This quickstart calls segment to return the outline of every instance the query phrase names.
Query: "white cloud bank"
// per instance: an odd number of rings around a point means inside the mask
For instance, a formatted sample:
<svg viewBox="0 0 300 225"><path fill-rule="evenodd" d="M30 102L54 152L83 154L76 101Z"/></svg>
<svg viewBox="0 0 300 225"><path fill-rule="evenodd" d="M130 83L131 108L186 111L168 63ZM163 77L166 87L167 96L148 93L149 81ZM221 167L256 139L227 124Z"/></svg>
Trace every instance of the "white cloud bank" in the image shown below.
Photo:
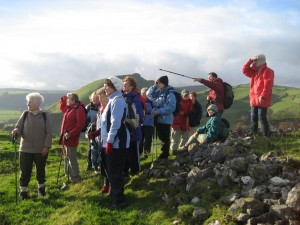
<svg viewBox="0 0 300 225"><path fill-rule="evenodd" d="M20 9L16 5L11 8L0 8L0 12L10 10L10 16L2 16L0 24L0 49L1 87L23 87L37 89L70 89L75 90L86 84L98 79L110 76L134 73L140 73L145 79L154 79L165 74L157 69L161 68L192 76L199 76L206 77L209 72L214 71L225 80L233 85L249 82L248 78L244 77L241 72L241 68L247 59L257 53L264 53L267 58L268 65L275 70L275 84L300 87L299 65L300 39L300 12L299 8L290 9L282 6L280 14L275 11L267 11L252 2L243 1L239 3L235 1L228 1L227 4L210 6L198 4L171 4L167 2L137 1L84 1L80 2L64 0L59 4L38 5L32 8L28 6L28 13L17 16ZM194 84L192 80L169 74L172 85L177 86Z"/></svg>

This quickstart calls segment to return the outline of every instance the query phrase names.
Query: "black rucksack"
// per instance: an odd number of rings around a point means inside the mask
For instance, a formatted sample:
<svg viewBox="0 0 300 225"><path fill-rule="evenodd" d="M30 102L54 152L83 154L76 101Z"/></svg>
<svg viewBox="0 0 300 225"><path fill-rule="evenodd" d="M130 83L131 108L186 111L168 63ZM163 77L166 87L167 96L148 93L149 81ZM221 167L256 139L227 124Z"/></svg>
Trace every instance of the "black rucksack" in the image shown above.
<svg viewBox="0 0 300 225"><path fill-rule="evenodd" d="M224 109L228 109L233 103L234 95L233 90L231 85L225 82L223 82L224 93L224 97L223 101Z"/></svg>

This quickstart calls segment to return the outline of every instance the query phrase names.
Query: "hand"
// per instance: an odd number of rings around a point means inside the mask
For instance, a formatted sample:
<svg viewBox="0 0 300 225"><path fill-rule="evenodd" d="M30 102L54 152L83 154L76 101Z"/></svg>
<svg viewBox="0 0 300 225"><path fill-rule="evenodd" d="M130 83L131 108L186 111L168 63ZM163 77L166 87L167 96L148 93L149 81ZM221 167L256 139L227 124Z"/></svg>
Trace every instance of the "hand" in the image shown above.
<svg viewBox="0 0 300 225"><path fill-rule="evenodd" d="M65 132L64 135L64 139L67 140L70 136L69 132Z"/></svg>
<svg viewBox="0 0 300 225"><path fill-rule="evenodd" d="M98 130L88 133L88 137L89 139L93 139L98 136L99 136L100 133L99 130Z"/></svg>
<svg viewBox="0 0 300 225"><path fill-rule="evenodd" d="M17 137L18 135L18 129L16 127L11 133L11 134L13 137Z"/></svg>
<svg viewBox="0 0 300 225"><path fill-rule="evenodd" d="M107 142L106 145L106 154L108 155L112 154L113 150L113 143L111 143Z"/></svg>
<svg viewBox="0 0 300 225"><path fill-rule="evenodd" d="M48 153L49 149L47 147L43 147L42 151L41 152L42 156L46 156Z"/></svg>
<svg viewBox="0 0 300 225"><path fill-rule="evenodd" d="M265 101L263 97L262 96L258 97L258 99L259 103L263 103Z"/></svg>
<svg viewBox="0 0 300 225"><path fill-rule="evenodd" d="M252 62L253 61L256 61L258 57L257 56L256 54L255 56L251 57Z"/></svg>
<svg viewBox="0 0 300 225"><path fill-rule="evenodd" d="M198 82L202 83L202 81L203 79L199 77L200 78L194 78L194 82L198 81Z"/></svg>
<svg viewBox="0 0 300 225"><path fill-rule="evenodd" d="M67 100L67 96L62 96L61 99L62 101L66 101Z"/></svg>
<svg viewBox="0 0 300 225"><path fill-rule="evenodd" d="M197 140L198 134L196 131L193 135L195 139L196 138Z"/></svg>

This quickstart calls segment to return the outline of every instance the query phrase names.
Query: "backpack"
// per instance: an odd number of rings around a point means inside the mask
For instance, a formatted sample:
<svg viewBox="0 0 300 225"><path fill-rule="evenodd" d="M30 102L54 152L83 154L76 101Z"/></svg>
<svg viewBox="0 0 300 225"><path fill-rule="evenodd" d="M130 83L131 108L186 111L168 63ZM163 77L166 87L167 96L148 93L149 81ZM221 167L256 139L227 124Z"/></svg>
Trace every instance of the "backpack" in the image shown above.
<svg viewBox="0 0 300 225"><path fill-rule="evenodd" d="M226 119L222 118L221 119L221 125L222 127L219 135L219 139L222 143L225 142L229 135L229 130L230 126L229 122Z"/></svg>
<svg viewBox="0 0 300 225"><path fill-rule="evenodd" d="M81 132L86 132L90 123L90 119L91 118L87 117L88 112L86 108L81 104L77 105L75 108L75 113L76 111L79 107L82 107L84 109L85 115L85 121L86 121L85 125L82 129Z"/></svg>
<svg viewBox="0 0 300 225"><path fill-rule="evenodd" d="M138 114L135 106L133 101L135 96L132 96L131 99L131 101L126 100L127 106L128 111L127 116L124 121L126 126L131 134L132 133L136 130L135 129L139 126L139 114Z"/></svg>
<svg viewBox="0 0 300 225"><path fill-rule="evenodd" d="M180 93L179 93L174 90L173 91L173 92L175 96L176 102L176 106L174 111L173 112L173 116L175 117L179 114L180 110L180 103L182 98ZM169 94L169 90L168 92L165 96L165 100Z"/></svg>
<svg viewBox="0 0 300 225"><path fill-rule="evenodd" d="M225 82L223 82L224 93L224 97L223 101L224 109L226 109L231 108L229 107L233 104L234 94L232 88L233 87L229 84Z"/></svg>

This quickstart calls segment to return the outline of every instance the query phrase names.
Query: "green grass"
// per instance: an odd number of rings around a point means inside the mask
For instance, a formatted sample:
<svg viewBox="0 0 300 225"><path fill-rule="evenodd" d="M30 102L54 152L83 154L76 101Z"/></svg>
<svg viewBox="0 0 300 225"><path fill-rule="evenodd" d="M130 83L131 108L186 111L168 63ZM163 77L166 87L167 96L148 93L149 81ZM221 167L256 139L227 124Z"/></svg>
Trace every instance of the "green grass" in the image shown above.
<svg viewBox="0 0 300 225"><path fill-rule="evenodd" d="M83 181L69 186L64 192L59 189L63 182L68 181L64 176L60 176L58 184L56 182L61 148L58 144L58 139L54 138L54 144L47 161L47 179L46 186L47 194L45 198L38 197L36 180L34 169L29 187L31 200L15 203L15 189L16 185L14 165L15 150L7 133L0 132L0 177L1 181L0 192L0 218L1 224L98 224L136 224L140 225L153 224L171 224L175 221L181 221L181 224L195 224L196 222L192 215L193 210L196 206L191 204L190 200L196 196L200 199L200 206L209 211L209 217L202 222L206 224L218 219L222 224L233 224L229 219L233 216L227 211L228 206L223 205L219 200L223 197L239 190L238 184L220 190L214 178L209 178L196 183L192 187L190 192L186 192L184 186L170 187L167 177L151 178L142 173L131 178L126 183L125 192L129 207L122 211L109 211L110 198L106 195L100 193L102 180L91 172L85 171L87 150L85 141L78 146L78 158ZM275 151L282 157L288 156L300 160L300 131L285 134L277 138L273 137L270 143L266 143L264 139L257 137L251 147L260 156L269 151ZM169 166L176 157L171 156L169 161L161 164L155 163L153 167L162 169L177 170ZM142 169L149 169L152 161L152 155L146 160L142 161ZM161 200L163 195L167 195L171 198L167 203ZM63 167L61 167L61 175L63 175ZM17 175L19 180L19 171Z"/></svg>

